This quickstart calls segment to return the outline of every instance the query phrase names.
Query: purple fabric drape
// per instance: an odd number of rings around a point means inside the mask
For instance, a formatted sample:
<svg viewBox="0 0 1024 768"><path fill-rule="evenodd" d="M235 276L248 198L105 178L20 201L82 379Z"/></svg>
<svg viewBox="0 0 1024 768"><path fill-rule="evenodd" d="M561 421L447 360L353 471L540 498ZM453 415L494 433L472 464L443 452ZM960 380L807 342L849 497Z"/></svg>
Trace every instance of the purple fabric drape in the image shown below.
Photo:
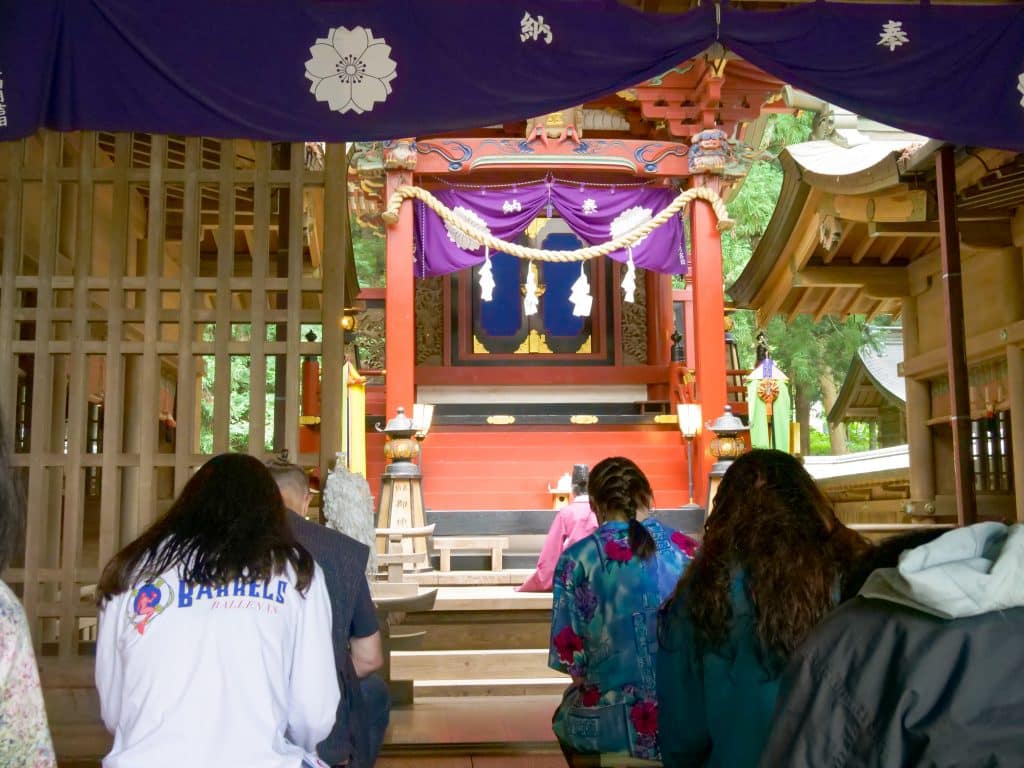
<svg viewBox="0 0 1024 768"><path fill-rule="evenodd" d="M540 183L476 189L451 189L438 192L435 196L464 220L479 228L484 227L495 237L513 242L547 206L560 213L574 232L591 246L604 243L632 230L664 209L677 196L675 190L634 184L596 186L558 181L550 178ZM415 209L416 228L416 276L429 277L445 274L482 263L485 258L485 249L477 243L448 227L445 222L418 200ZM632 247L633 259L636 266L664 273L683 274L687 267L682 219L675 216ZM625 249L609 254L614 259L626 263L628 255Z"/></svg>
<svg viewBox="0 0 1024 768"><path fill-rule="evenodd" d="M611 0L531 0L528 4L474 0L53 0L0 0L0 94L0 141L28 136L42 126L62 130L94 129L293 141L346 141L398 138L519 120L586 102L660 74L706 47L710 7L675 17L670 25Z"/></svg>
<svg viewBox="0 0 1024 768"><path fill-rule="evenodd" d="M841 4L819 3L771 13L770 20L760 13L723 8L720 42L747 60L784 81L853 112L908 131L961 144L1024 149L1024 6L965 7L917 5Z"/></svg>
<svg viewBox="0 0 1024 768"><path fill-rule="evenodd" d="M642 14L613 0L533 0L528 4L464 0L21 0L0 0L0 140L24 137L43 127L65 130L94 129L295 141L318 140L348 141L415 136L516 120L583 103L647 80L696 55L716 40L771 74L862 115L887 124L956 143L1024 150L1024 4L991 6L819 3L781 11L733 9L723 0L718 23L713 2L679 15Z"/></svg>

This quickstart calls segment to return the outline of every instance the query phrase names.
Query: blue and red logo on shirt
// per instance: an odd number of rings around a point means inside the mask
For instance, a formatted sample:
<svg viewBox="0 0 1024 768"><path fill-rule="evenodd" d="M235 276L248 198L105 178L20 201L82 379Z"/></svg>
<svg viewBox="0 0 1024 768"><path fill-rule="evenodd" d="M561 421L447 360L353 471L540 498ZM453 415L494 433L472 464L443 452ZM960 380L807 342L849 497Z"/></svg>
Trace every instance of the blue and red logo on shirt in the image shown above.
<svg viewBox="0 0 1024 768"><path fill-rule="evenodd" d="M149 624L165 610L174 601L174 594L171 587L160 577L138 586L132 591L127 606L127 619L135 628L139 635L143 635Z"/></svg>

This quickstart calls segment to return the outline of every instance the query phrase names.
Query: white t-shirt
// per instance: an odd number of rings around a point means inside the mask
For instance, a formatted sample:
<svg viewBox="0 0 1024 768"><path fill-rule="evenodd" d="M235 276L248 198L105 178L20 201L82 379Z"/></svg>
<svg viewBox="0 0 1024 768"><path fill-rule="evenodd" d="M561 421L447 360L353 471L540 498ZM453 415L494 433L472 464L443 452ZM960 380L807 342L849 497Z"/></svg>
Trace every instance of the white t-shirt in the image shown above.
<svg viewBox="0 0 1024 768"><path fill-rule="evenodd" d="M319 565L305 597L297 593L292 569L265 582L236 581L219 588L194 587L182 582L175 568L108 601L100 611L96 666L96 679L104 724L114 735L113 751L103 760L104 768L178 768L185 766L245 766L249 768L299 768L303 761L316 766L315 748L333 727L339 696L331 638L331 608Z"/></svg>

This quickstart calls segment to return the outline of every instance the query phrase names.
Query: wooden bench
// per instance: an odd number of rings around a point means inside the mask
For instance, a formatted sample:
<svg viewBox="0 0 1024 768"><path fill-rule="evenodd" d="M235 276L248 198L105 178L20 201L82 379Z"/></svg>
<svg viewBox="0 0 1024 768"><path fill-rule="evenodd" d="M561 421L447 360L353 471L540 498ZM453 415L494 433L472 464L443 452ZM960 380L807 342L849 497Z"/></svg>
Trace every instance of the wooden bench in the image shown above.
<svg viewBox="0 0 1024 768"><path fill-rule="evenodd" d="M376 537L387 539L386 552L378 554L377 559L378 567L387 567L387 581L392 582L403 582L406 565L429 568L429 557L426 551L410 551L405 545L406 541L412 542L420 538L426 538L432 535L435 527L433 524L417 528L376 528Z"/></svg>
<svg viewBox="0 0 1024 768"><path fill-rule="evenodd" d="M434 538L434 546L438 549L440 556L440 571L445 572L451 571L451 550L490 550L491 556L491 571L500 571L503 567L503 551L509 547L509 536L447 536Z"/></svg>
<svg viewBox="0 0 1024 768"><path fill-rule="evenodd" d="M509 539L509 546L504 549L501 572L490 570L490 545L480 547L476 552L466 551L451 564L452 571L441 571L441 548L432 551L438 562L432 578L445 577L467 570L479 573L482 577L486 574L507 574L510 569L523 569L524 577L535 570L540 550L555 514L551 509L513 510L436 510L426 509L425 514L427 524L435 524L434 542L449 538L477 538L497 536ZM682 508L657 509L656 516L669 526L684 533L699 537L703 534L704 518L703 510L690 510ZM489 580L481 583L522 583L506 581ZM456 582L442 580L433 583L452 584Z"/></svg>

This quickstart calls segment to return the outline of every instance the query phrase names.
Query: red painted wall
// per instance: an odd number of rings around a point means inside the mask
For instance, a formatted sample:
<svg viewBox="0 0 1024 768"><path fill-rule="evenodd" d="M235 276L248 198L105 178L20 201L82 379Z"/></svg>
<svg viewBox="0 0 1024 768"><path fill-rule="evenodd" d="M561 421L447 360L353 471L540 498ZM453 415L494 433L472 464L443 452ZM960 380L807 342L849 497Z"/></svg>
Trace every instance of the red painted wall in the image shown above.
<svg viewBox="0 0 1024 768"><path fill-rule="evenodd" d="M576 463L596 464L600 459L613 455L625 455L636 461L651 481L658 507L679 506L688 502L685 445L674 425L647 427L577 427L566 429L551 427L434 427L424 444L423 466L425 503L428 509L443 510L500 509L542 509L551 507L552 497L546 490ZM380 475L384 466L382 436L374 434L367 438L369 483L375 496L379 495Z"/></svg>

